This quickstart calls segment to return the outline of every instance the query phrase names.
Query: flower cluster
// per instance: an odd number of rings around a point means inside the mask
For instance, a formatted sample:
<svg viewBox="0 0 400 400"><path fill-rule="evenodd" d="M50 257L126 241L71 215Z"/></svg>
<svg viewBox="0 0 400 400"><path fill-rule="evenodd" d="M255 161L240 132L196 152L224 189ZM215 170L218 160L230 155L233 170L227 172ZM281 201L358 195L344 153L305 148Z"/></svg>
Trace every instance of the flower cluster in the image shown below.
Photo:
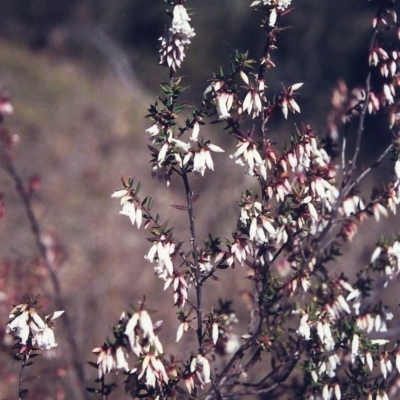
<svg viewBox="0 0 400 400"><path fill-rule="evenodd" d="M57 346L55 339L53 328L54 328L54 323L53 321L64 313L64 311L57 311L51 314L47 315L44 319L37 313L36 306L39 296L34 297L36 298L27 298L25 302L18 305L13 308L9 316L10 320L6 327L6 332L12 335L18 342L19 353L29 356L32 351L36 349L44 350L48 350Z"/></svg>
<svg viewBox="0 0 400 400"><path fill-rule="evenodd" d="M150 390L167 384L169 378L162 360L163 348L157 334L161 326L161 321L153 323L149 314L144 308L142 304L140 309L132 314L122 314L117 325L113 327L114 340L108 340L103 346L97 347L92 351L98 356L96 363L91 364L98 369L99 380L103 380L105 375L119 370L125 371L128 376L128 381L134 379L138 381L143 381L144 385ZM130 370L128 359L131 351L137 358L136 366ZM97 389L92 389L89 391L94 391Z"/></svg>
<svg viewBox="0 0 400 400"><path fill-rule="evenodd" d="M138 208L149 226L151 247L145 258L155 265L155 274L165 281L164 288L171 291L179 322L175 341L182 343L186 336L196 333L198 347L179 368L175 358L169 364L161 359L161 350L155 342L154 328L143 329L140 312L136 313L123 332L133 353L142 360L129 374L136 383L146 377L146 387L156 388L154 395L174 396L173 389L183 379L188 391L198 396L207 383L214 382L207 396L223 397L232 388L241 388L251 368L266 353L272 354L270 371L266 371L254 390L271 390L268 395L279 397L281 393L274 386L284 384L300 398L386 398L394 371L394 362L400 368L400 350L386 339L374 339L372 334L385 334L394 319L391 309L370 295L374 284L388 285L400 270L400 246L398 240L380 242L369 265L362 268L352 282L334 266L341 256L340 245L356 236L359 226L366 218L386 216L400 204L400 111L397 104L398 70L398 50L385 50L384 41L377 38L398 27L393 7L384 1L378 15L371 41L369 61L371 67L364 87L349 91L342 82L334 92L325 138L307 125L296 125L289 139L276 143L269 135L268 123L275 115L287 119L301 112L297 93L304 83L285 84L279 93L270 93L266 78L269 68L276 67L271 55L281 30L280 21L290 10L291 0L259 0L250 4L265 14L261 24L267 35L264 51L259 60L250 59L248 53L235 52L228 71L221 69L211 77L200 107L192 109L184 122L180 122L180 114L187 106L179 101L183 90L180 79L170 74L170 82L161 86L163 94L150 108L148 117L153 121L147 132L150 137L153 169L164 172L168 183L174 173L182 179L187 204L172 206L188 213L190 241L172 237L172 229L150 214L147 200L140 200L130 184L112 196L121 198L122 211L136 224ZM192 189L189 174L193 172L203 176L207 168L213 170L212 152L224 152L221 148L202 138L207 118L220 125L237 143L230 157L252 177L256 188L244 191L238 203L239 213L231 239L208 236L201 245L196 233L194 205L197 198ZM208 280L221 281L225 269L234 267L240 263L253 287L242 294L250 310L248 330L240 339L232 328L234 311L206 309L203 299ZM371 167L359 174L357 163L363 137L365 117L383 109L388 112L395 140ZM183 51L177 52L169 37L184 32L185 39L175 42L183 49L191 37L189 19L183 5L175 5L172 27L161 45L161 62L176 71L183 59ZM394 156L394 179L373 190L368 202L362 192L361 181L390 151ZM117 360L115 347L110 353L114 361L102 370L126 369L125 359ZM221 371L217 366L214 377L210 362L229 355L233 357ZM354 128L356 140L353 155L348 160L347 133ZM367 376L379 364L380 374L374 383ZM302 379L291 374L301 363ZM384 17L387 13L392 21L390 28ZM143 326L147 325L148 315L143 314Z"/></svg>
<svg viewBox="0 0 400 400"><path fill-rule="evenodd" d="M160 58L159 63L162 65L166 65L174 71L180 68L185 55L185 47L190 43L190 39L195 36L194 30L189 23L190 19L185 8L181 3L174 6L173 13L173 18L171 27L167 31L165 36L160 38L161 43L160 48Z"/></svg>

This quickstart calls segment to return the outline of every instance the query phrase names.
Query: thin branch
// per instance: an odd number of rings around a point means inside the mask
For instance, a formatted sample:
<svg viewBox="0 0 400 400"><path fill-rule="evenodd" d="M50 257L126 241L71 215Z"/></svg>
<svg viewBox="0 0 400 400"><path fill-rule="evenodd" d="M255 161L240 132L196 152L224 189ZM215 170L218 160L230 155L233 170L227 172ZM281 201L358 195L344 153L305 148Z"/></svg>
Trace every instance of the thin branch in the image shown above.
<svg viewBox="0 0 400 400"><path fill-rule="evenodd" d="M3 161L2 165L4 169L8 174L13 182L17 193L22 203L29 222L31 231L44 264L49 273L50 279L52 283L56 305L61 311L66 309L62 296L60 283L56 274L54 265L49 258L47 250L42 238L40 225L33 211L31 201L31 197L26 191L23 182L16 169L13 163L10 155L3 150ZM77 345L73 334L71 322L67 311L63 316L65 323L67 341L69 345L72 358L72 362L75 373L79 383L79 390L75 390L75 395L83 399L87 398L85 390L85 376L83 367L81 362Z"/></svg>
<svg viewBox="0 0 400 400"><path fill-rule="evenodd" d="M368 168L362 173L360 175L349 187L348 190L349 193L352 189L352 188L359 184L372 169L377 167L382 161L383 159L393 147L393 144L390 144L376 161L375 163Z"/></svg>
<svg viewBox="0 0 400 400"><path fill-rule="evenodd" d="M200 279L200 272L198 264L198 248L196 231L195 226L193 204L193 194L191 190L188 178L186 171L183 171L181 175L184 183L185 190L187 202L189 220L190 224L191 241L193 250L193 265L195 280L197 303L196 307L197 319L197 330L196 330L198 339L199 349L201 352L203 349L203 337L202 314L202 283Z"/></svg>

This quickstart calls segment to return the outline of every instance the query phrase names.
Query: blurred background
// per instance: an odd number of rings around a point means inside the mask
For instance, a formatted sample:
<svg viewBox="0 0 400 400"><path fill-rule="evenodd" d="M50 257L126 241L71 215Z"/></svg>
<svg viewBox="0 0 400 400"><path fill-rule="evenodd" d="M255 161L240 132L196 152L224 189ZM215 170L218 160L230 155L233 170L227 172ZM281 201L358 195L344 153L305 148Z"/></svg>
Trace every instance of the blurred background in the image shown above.
<svg viewBox="0 0 400 400"><path fill-rule="evenodd" d="M182 188L176 179L168 190L162 181L151 180L150 155L145 130L152 123L144 118L150 103L155 101L160 82L168 80L168 70L157 65L157 44L169 20L164 11L166 4L160 0L0 0L0 91L10 95L16 113L5 122L8 129L20 139L14 162L26 181L33 176L40 177L40 189L34 197L34 207L43 229L56 241L62 261L58 275L83 362L97 360L90 350L103 343L111 325L117 323L120 313L146 296L148 307L157 310L152 320L163 319L165 325L160 337L163 343L174 343L178 325L172 310L172 293L162 291L163 283L154 277L152 267L143 259L149 248L146 232L132 227L128 219L119 215L119 202L109 196L120 186L120 175L142 181L142 196L154 195L154 209L175 228L175 235L188 238L186 215L168 205L185 203ZM367 71L368 44L372 20L377 2L364 0L322 2L318 0L293 0L294 9L285 19L288 30L283 31L272 59L278 67L268 73L266 85L273 91L298 82L304 82L298 101L303 113L286 121L279 116L270 127L272 137L289 137L294 122L310 123L315 130L324 135L332 90L340 78L352 89L364 82ZM264 45L264 35L260 27L261 14L249 8L250 0L220 0L209 2L190 0L187 5L193 13L192 24L196 32L180 74L184 76L183 84L190 87L184 96L189 103L199 104L212 73L228 65L229 56L237 49L256 59L260 56ZM43 293L46 313L54 310L52 288L44 270L31 264L37 253L23 209L7 176L0 170L0 190L4 195L7 216L0 222L1 299L4 309L0 332L4 339L0 356L0 374L8 378L0 382L1 398L15 398L18 364L9 359L4 331L10 304L17 301L22 286L30 291ZM238 208L231 201L256 182L244 177L241 168L225 162L236 144L216 125L203 127L202 135L226 149L226 154L214 156L216 173L206 172L205 177L192 180L195 190L202 194L195 206L200 240L204 239L209 231L215 236L228 237L235 225ZM68 380L68 351L63 339L63 321L60 317L56 334L60 346L53 354L58 360L58 367L46 372L54 375L53 385L48 385L44 379L29 384L36 399L71 398ZM239 294L247 288L246 270L224 271L222 282L212 282L207 297L207 307L216 306L218 297L229 300L231 284L227 289L224 281L237 282L238 296L232 299L239 318L245 315L246 304ZM365 232L344 248L350 251L339 268L348 271L368 261L380 233L367 221ZM381 123L384 117L378 115L367 132L362 151L364 161L377 157L390 141L390 133ZM388 175L383 167L366 185L366 189ZM383 231L395 232L400 226L393 218L390 224L381 224ZM88 382L96 377L96 371L87 367ZM243 334L248 321L244 320L237 333ZM28 272L34 276L31 281L23 282ZM186 340L189 346L195 338L187 335Z"/></svg>

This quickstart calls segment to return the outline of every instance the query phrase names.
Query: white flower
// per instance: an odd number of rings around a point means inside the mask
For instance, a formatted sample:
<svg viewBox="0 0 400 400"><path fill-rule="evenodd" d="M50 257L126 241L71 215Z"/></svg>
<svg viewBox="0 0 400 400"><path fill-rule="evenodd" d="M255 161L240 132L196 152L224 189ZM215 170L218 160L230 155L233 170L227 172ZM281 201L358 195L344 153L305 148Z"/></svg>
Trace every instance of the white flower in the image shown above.
<svg viewBox="0 0 400 400"><path fill-rule="evenodd" d="M299 328L297 331L298 334L302 336L307 340L310 340L311 336L311 331L310 326L308 322L309 315L308 314L304 314L301 319Z"/></svg>
<svg viewBox="0 0 400 400"><path fill-rule="evenodd" d="M216 107L218 114L220 120L224 120L230 117L229 109L230 110L231 109L233 102L233 98L234 100L233 94L232 94L224 92L222 93L217 93L215 100L216 100Z"/></svg>
<svg viewBox="0 0 400 400"><path fill-rule="evenodd" d="M356 333L355 335L354 333L351 345L351 362L354 363L356 358L359 354L359 337Z"/></svg>
<svg viewBox="0 0 400 400"><path fill-rule="evenodd" d="M257 90L251 89L247 94L243 102L243 110L247 112L250 115L253 110L253 118L257 117L262 110L262 103L261 98Z"/></svg>
<svg viewBox="0 0 400 400"><path fill-rule="evenodd" d="M166 241L164 235L158 240L154 242L148 253L144 258L150 262L153 262L156 256L158 258L157 273L161 278L162 275L164 280L168 274L172 276L173 272L173 264L171 258L171 254L173 254L175 250L175 243Z"/></svg>
<svg viewBox="0 0 400 400"><path fill-rule="evenodd" d="M181 339L182 335L187 332L190 326L188 322L182 322L178 328L177 332L176 341L177 343Z"/></svg>
<svg viewBox="0 0 400 400"><path fill-rule="evenodd" d="M190 365L190 370L192 373L195 372L197 377L200 382L202 389L204 386L204 384L211 382L211 372L210 365L208 359L200 354L198 354L197 357L193 357L193 358Z"/></svg>
<svg viewBox="0 0 400 400"><path fill-rule="evenodd" d="M175 71L181 67L181 64L185 56L185 47L190 43L190 39L195 36L194 30L189 23L190 19L184 6L180 4L174 6L173 15L173 20L171 26L164 37L160 38L161 44L159 52L160 54L159 63L162 65L166 65Z"/></svg>
<svg viewBox="0 0 400 400"><path fill-rule="evenodd" d="M42 350L47 350L52 348L57 347L57 343L55 342L55 338L53 328L54 323L52 321L62 315L65 311L56 311L52 316L50 315L45 318L45 326L37 331L33 336L32 340L32 344L35 345Z"/></svg>
<svg viewBox="0 0 400 400"><path fill-rule="evenodd" d="M219 334L219 330L218 323L214 322L212 325L212 336L213 344L215 345L217 342Z"/></svg>
<svg viewBox="0 0 400 400"><path fill-rule="evenodd" d="M20 315L14 318L11 322L7 324L6 331L6 332L11 334L16 337L20 337L20 343L22 344L26 344L29 336L30 331L28 323L29 317L29 312L27 311L23 311Z"/></svg>
<svg viewBox="0 0 400 400"><path fill-rule="evenodd" d="M224 150L217 146L212 144L206 144L198 151L196 151L193 160L193 172L199 172L203 177L207 167L212 170L214 170L214 166L213 161L211 155L211 151L216 152L224 152Z"/></svg>
<svg viewBox="0 0 400 400"><path fill-rule="evenodd" d="M251 7L256 6L261 4L264 5L273 5L277 4L277 8L282 11L286 9L290 6L291 2L291 0L276 0L278 1L270 0L255 0L251 5Z"/></svg>
<svg viewBox="0 0 400 400"><path fill-rule="evenodd" d="M198 122L195 122L193 126L192 135L191 133L190 140L193 141L198 141L199 132L200 130L200 126Z"/></svg>
<svg viewBox="0 0 400 400"><path fill-rule="evenodd" d="M153 137L159 135L161 128L160 124L158 123L154 123L150 128L146 129L146 133L148 133L150 137Z"/></svg>

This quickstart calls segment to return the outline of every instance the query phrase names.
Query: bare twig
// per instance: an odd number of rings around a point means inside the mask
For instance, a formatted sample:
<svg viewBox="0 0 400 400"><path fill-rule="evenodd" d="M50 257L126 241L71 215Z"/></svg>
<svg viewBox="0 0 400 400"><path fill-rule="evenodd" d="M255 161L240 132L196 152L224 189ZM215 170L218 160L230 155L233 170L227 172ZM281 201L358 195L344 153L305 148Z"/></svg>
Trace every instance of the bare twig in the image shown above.
<svg viewBox="0 0 400 400"><path fill-rule="evenodd" d="M182 177L185 189L187 203L190 228L191 240L193 251L193 265L196 289L196 293L197 301L196 305L197 321L197 335L200 352L203 350L203 337L202 314L202 283L200 277L200 273L198 263L198 248L196 231L195 226L193 204L193 194L191 190L190 185L186 171L182 171Z"/></svg>
<svg viewBox="0 0 400 400"><path fill-rule="evenodd" d="M2 166L13 182L17 193L22 203L30 225L30 228L41 257L46 268L48 270L54 293L56 305L61 311L66 309L62 296L60 283L56 273L54 265L48 256L47 248L42 239L40 224L33 211L31 200L31 196L25 189L23 182L14 165L11 156L3 150L2 161ZM79 354L78 348L73 334L71 322L67 311L63 316L65 323L66 337L68 342L72 358L72 363L79 385L79 391L74 384L73 389L77 398L85 399L87 396L85 390L85 376L84 371Z"/></svg>

